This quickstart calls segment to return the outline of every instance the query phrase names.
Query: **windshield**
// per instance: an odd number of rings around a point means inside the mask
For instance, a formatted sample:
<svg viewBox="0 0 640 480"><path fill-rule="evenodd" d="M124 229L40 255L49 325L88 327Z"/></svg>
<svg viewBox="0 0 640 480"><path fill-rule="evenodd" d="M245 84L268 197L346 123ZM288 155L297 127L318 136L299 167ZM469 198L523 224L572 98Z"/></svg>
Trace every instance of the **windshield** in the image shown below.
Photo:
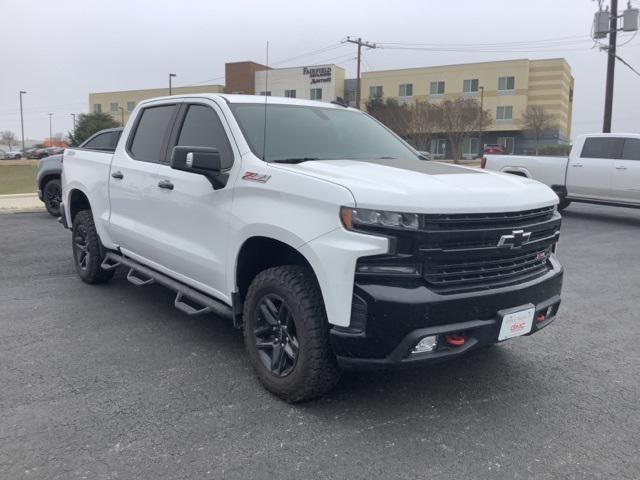
<svg viewBox="0 0 640 480"><path fill-rule="evenodd" d="M263 156L265 111L265 104L240 104L231 104L231 108L240 127L253 153L265 161L349 159L353 160L392 159L407 159L418 160L419 158L411 149L379 123L368 116L352 110L300 105L268 105L266 109L267 126L266 131L266 155Z"/></svg>

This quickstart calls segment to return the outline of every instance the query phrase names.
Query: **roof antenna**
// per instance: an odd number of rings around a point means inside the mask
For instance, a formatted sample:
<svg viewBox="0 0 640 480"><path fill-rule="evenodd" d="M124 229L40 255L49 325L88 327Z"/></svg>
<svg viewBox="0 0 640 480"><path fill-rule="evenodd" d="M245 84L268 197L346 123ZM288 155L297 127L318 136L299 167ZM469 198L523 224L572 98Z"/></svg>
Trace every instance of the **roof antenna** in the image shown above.
<svg viewBox="0 0 640 480"><path fill-rule="evenodd" d="M264 109L264 119L263 142L263 149L262 156L263 156L262 160L266 162L266 146L267 124L267 104L268 82L269 60L269 43L267 40L266 45L266 58L265 83L264 98L265 96Z"/></svg>

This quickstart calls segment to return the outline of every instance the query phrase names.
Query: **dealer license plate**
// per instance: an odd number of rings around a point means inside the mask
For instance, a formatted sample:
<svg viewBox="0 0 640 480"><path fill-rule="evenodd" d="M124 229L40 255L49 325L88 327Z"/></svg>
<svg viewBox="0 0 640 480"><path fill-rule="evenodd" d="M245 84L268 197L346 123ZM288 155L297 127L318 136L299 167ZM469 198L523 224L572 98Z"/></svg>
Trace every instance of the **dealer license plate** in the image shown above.
<svg viewBox="0 0 640 480"><path fill-rule="evenodd" d="M500 341L530 333L532 327L535 311L535 307L525 309L503 315L503 317L498 339Z"/></svg>

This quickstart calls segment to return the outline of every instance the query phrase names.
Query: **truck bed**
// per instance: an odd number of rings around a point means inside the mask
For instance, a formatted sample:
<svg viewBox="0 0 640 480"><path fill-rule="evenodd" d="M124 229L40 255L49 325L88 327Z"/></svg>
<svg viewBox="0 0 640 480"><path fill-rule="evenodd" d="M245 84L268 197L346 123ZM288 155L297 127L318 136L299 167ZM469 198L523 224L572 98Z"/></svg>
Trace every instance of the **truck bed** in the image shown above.
<svg viewBox="0 0 640 480"><path fill-rule="evenodd" d="M568 162L568 157L536 156L506 155L486 155L486 169L501 172L520 175L537 180L549 186L554 185L564 185L566 170Z"/></svg>

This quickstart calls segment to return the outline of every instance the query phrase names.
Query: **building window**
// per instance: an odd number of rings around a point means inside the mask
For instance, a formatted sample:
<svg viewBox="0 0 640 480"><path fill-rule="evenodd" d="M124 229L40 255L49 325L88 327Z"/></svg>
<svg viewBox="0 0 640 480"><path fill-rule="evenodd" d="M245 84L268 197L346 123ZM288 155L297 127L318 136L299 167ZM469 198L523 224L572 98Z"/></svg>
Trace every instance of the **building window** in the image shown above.
<svg viewBox="0 0 640 480"><path fill-rule="evenodd" d="M102 111L101 104L95 104L94 103L93 108L94 113L101 113Z"/></svg>
<svg viewBox="0 0 640 480"><path fill-rule="evenodd" d="M508 76L504 77L499 77L498 82L498 91L501 92L513 92L513 91L515 87L515 77L513 76Z"/></svg>
<svg viewBox="0 0 640 480"><path fill-rule="evenodd" d="M443 81L436 81L430 83L430 95L433 96L440 96L444 94L445 90L445 82Z"/></svg>
<svg viewBox="0 0 640 480"><path fill-rule="evenodd" d="M477 93L479 90L479 80L477 79L465 79L463 82L463 93L468 94Z"/></svg>
<svg viewBox="0 0 640 480"><path fill-rule="evenodd" d="M431 139L430 152L434 158L444 158L446 155L446 146L447 144L446 139Z"/></svg>
<svg viewBox="0 0 640 480"><path fill-rule="evenodd" d="M271 91L260 91L259 94L261 96L271 96Z"/></svg>
<svg viewBox="0 0 640 480"><path fill-rule="evenodd" d="M135 102L131 101L128 101L127 104L127 111L130 112L134 110L135 106Z"/></svg>
<svg viewBox="0 0 640 480"><path fill-rule="evenodd" d="M497 109L496 116L496 120L499 121L511 121L512 119L513 111L513 107L511 106L498 106Z"/></svg>
<svg viewBox="0 0 640 480"><path fill-rule="evenodd" d="M514 137L498 137L497 140L497 144L503 146L506 154L513 154L515 145Z"/></svg>
<svg viewBox="0 0 640 480"><path fill-rule="evenodd" d="M479 151L479 138L474 137L472 138L465 138L463 142L462 151L463 155L474 156L478 155Z"/></svg>
<svg viewBox="0 0 640 480"><path fill-rule="evenodd" d="M369 91L369 97L372 99L381 99L383 96L383 87L381 86L370 86Z"/></svg>
<svg viewBox="0 0 640 480"><path fill-rule="evenodd" d="M116 102L111 102L110 105L110 109L111 113L117 113L118 111L118 103Z"/></svg>
<svg viewBox="0 0 640 480"><path fill-rule="evenodd" d="M413 93L413 85L411 84L400 84L399 87L399 96L402 97L411 97Z"/></svg>
<svg viewBox="0 0 640 480"><path fill-rule="evenodd" d="M310 99L313 100L322 100L322 88L311 88L310 93Z"/></svg>
<svg viewBox="0 0 640 480"><path fill-rule="evenodd" d="M296 90L294 89L286 89L284 92L284 96L288 98L296 98Z"/></svg>

